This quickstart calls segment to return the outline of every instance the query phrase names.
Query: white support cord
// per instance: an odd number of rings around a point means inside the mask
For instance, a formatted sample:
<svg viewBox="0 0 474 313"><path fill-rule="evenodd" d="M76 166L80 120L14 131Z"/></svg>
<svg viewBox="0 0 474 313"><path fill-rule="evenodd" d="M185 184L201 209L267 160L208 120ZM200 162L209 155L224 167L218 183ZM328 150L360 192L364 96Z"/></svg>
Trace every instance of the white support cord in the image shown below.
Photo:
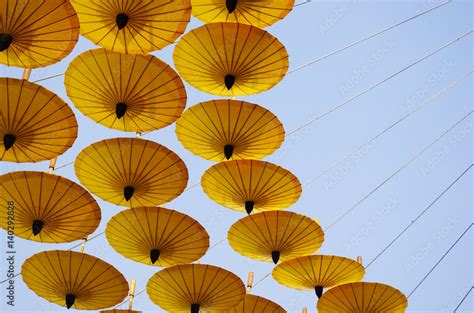
<svg viewBox="0 0 474 313"><path fill-rule="evenodd" d="M412 163L421 155L432 147L438 142L452 130L464 121L471 115L473 111L471 111L446 130L440 135L432 142L419 151L391 175L378 185L371 191L365 196L350 208L347 210L334 221L330 225L323 230L326 232L356 208L388 182L397 175L401 172Z"/></svg>
<svg viewBox="0 0 474 313"><path fill-rule="evenodd" d="M426 212L432 208L434 204L436 204L438 200L444 196L464 175L473 167L472 163L468 168L461 173L457 178L438 195L428 206L399 233L385 248L381 250L381 252L374 257L365 267L366 270L395 243L401 236L421 218Z"/></svg>
<svg viewBox="0 0 474 313"><path fill-rule="evenodd" d="M386 82L430 57L448 47L469 35L474 31L470 30L462 35L438 48L427 54L421 58L386 78L380 81L356 95L338 104L327 111L314 118L307 122L301 125L295 129L289 132L285 137L286 138L293 135L302 129L307 127L315 123L334 112L343 107L347 104L351 102L372 90Z"/></svg>
<svg viewBox="0 0 474 313"><path fill-rule="evenodd" d="M304 184L303 187L307 187L315 181L322 177L353 156L367 147L379 138L397 125L411 116L427 105L432 103L441 96L453 88L461 82L468 77L472 75L473 71L470 71L444 88L410 112L395 122L393 123L376 135L370 138L367 142L353 150L348 154L341 159L335 162L319 174L313 177Z"/></svg>
<svg viewBox="0 0 474 313"><path fill-rule="evenodd" d="M416 18L426 14L439 8L453 1L449 0L444 2L443 2L438 5L421 12L409 18L392 25L382 30L365 37L346 46L336 50L330 53L320 57L314 60L300 66L288 72L290 74L297 71L316 63L321 61L333 55L343 51L372 38L384 33L388 31L404 24Z"/></svg>

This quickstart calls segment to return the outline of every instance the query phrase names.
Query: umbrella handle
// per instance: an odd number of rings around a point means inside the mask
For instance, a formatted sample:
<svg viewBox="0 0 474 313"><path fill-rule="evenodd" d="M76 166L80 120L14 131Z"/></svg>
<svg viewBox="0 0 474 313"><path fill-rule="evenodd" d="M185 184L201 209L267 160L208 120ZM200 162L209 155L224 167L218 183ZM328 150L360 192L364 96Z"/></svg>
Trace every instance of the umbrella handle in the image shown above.
<svg viewBox="0 0 474 313"><path fill-rule="evenodd" d="M29 80L31 73L31 69L25 68L23 72L22 79L25 80Z"/></svg>
<svg viewBox="0 0 474 313"><path fill-rule="evenodd" d="M135 295L136 280L131 280L130 285L129 298L129 302L128 309L131 310L132 310L133 302Z"/></svg>
<svg viewBox="0 0 474 313"><path fill-rule="evenodd" d="M247 285L247 293L250 294L251 290L251 289L253 286L253 280L254 274L253 272L249 272L248 276Z"/></svg>

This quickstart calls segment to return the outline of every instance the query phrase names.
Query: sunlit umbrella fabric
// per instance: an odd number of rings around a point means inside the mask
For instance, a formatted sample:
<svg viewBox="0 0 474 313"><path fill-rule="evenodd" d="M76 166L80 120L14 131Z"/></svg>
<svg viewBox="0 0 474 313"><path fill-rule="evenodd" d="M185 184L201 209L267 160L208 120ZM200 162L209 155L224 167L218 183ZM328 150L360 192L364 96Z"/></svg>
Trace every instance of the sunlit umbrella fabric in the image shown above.
<svg viewBox="0 0 474 313"><path fill-rule="evenodd" d="M96 230L101 220L101 211L93 197L81 186L61 176L39 172L24 171L8 173L0 176L0 225L3 229L8 230L8 203L11 202L15 236L34 241L48 243L60 243L69 242L85 238Z"/></svg>
<svg viewBox="0 0 474 313"><path fill-rule="evenodd" d="M88 146L79 153L74 164L76 175L82 184L92 193L104 200L118 205L132 207L161 205L174 199L184 191L188 180L188 171L183 161L173 152L167 148L155 142L138 138L115 138L101 141Z"/></svg>
<svg viewBox="0 0 474 313"><path fill-rule="evenodd" d="M77 138L78 127L73 110L60 98L56 94L41 86L27 81L10 78L0 78L0 160L14 162L38 162L52 159L62 154L70 148Z"/></svg>
<svg viewBox="0 0 474 313"><path fill-rule="evenodd" d="M248 25L236 23L213 23L204 25L185 34L176 45L173 56L176 69L182 78L194 87L204 92L221 96L241 96L255 94L268 90L280 82L286 74L288 67L288 54L282 43L276 38L264 30Z"/></svg>
<svg viewBox="0 0 474 313"><path fill-rule="evenodd" d="M260 159L271 154L280 147L284 139L285 132L282 124L273 113L258 105L242 101L228 100L214 100L197 104L187 109L177 122L176 131L178 138L185 148L193 153L206 159L219 162L228 159Z"/></svg>
<svg viewBox="0 0 474 313"><path fill-rule="evenodd" d="M29 0L3 0L0 5L0 54L0 64L25 68L37 68L53 64L60 61L72 51L78 41L79 31L79 21L76 12L68 0L33 1Z"/></svg>
<svg viewBox="0 0 474 313"><path fill-rule="evenodd" d="M104 49L95 49L80 54L70 63L65 75L65 85L68 96L79 110L86 116L107 127L124 131L137 132L147 132L162 128L174 122L181 114L186 104L187 97L185 88L180 78L174 70L161 60L151 55L127 55L111 52Z"/></svg>

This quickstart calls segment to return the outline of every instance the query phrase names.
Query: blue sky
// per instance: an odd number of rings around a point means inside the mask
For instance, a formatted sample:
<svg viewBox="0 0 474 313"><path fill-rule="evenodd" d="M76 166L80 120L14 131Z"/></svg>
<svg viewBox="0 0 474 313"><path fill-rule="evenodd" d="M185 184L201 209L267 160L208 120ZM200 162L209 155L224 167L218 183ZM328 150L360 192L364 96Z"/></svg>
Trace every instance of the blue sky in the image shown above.
<svg viewBox="0 0 474 313"><path fill-rule="evenodd" d="M317 218L325 229L347 211L352 210L326 232L326 240L319 252L355 258L361 254L366 265L473 162L472 143L473 117L469 116L439 139L441 135L470 112L473 106L472 75L467 78L322 176L322 172L449 85L473 70L473 33L430 57L287 138L281 149L266 159L292 171L304 185L302 197L290 210ZM457 0L387 32L289 75L275 88L259 95L238 98L265 106L276 114L289 132L355 96L473 28L473 3L467 0ZM286 19L267 29L284 43L290 55L290 70L414 15L443 1L352 1L315 1L296 7ZM473 202L473 175L471 169L367 269L365 281L376 281L392 285L408 295L472 222ZM408 312L452 312L473 284L472 228L459 242L410 297ZM225 239L228 228L244 215L224 208L208 199L198 185L165 206L183 212L199 220L211 235L211 245ZM201 262L221 266L234 272L245 281L249 271L255 272L255 282L271 272L272 265L238 256L225 241L205 254ZM127 260L109 247L104 235L87 243L85 251L115 265L129 280L137 278L137 291L144 289L148 280L158 269ZM289 312L300 312L303 306L316 313L314 291L300 292L280 285L268 277L255 286L251 293L276 301ZM58 166L72 162L83 148L102 139L135 135L108 129L89 120L74 108L79 124L79 136L73 147L58 159ZM213 164L187 152L178 142L172 125L142 137L165 145L180 155L187 165L190 173L189 187L198 183L203 172ZM61 312L65 310L38 297L17 277L16 282L16 307L6 307L4 283L0 291L0 312ZM73 53L58 64L33 71L30 81L64 72L69 62L78 54L95 46L82 37ZM54 245L33 243L17 238L17 270L25 259L37 252L47 249L68 249L74 244ZM1 173L24 170L47 170L48 163L18 164L1 162ZM108 220L123 208L98 200L103 212L103 219L96 233L102 232ZM55 92L72 105L65 93L62 76L39 83ZM134 308L146 312L161 312L144 293L136 297ZM215 97L200 92L186 84L189 106ZM0 76L21 78L21 70L0 65ZM153 54L172 65L172 46ZM472 291L456 312L471 312L473 307ZM60 169L55 173L77 181L71 165ZM187 30L202 24L193 18ZM394 176L374 192L375 188L396 172ZM2 251L7 235L2 231ZM2 280L5 260L1 256Z"/></svg>

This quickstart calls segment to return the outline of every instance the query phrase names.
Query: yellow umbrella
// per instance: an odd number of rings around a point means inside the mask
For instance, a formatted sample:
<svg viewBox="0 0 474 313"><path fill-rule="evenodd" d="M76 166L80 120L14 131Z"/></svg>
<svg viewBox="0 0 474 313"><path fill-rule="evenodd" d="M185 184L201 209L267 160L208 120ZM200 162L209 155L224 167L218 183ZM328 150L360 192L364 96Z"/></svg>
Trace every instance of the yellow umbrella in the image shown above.
<svg viewBox="0 0 474 313"><path fill-rule="evenodd" d="M10 78L0 78L0 160L14 162L35 162L53 159L62 154L72 146L77 136L77 123L73 112L65 102L49 90L39 85L27 81Z"/></svg>
<svg viewBox="0 0 474 313"><path fill-rule="evenodd" d="M10 173L0 176L0 225L4 230L9 230L9 216L8 203L12 201L12 211L15 236L34 241L49 243L60 243L69 242L85 238L96 230L101 220L101 211L93 197L81 186L63 177L46 173L25 171Z"/></svg>
<svg viewBox="0 0 474 313"><path fill-rule="evenodd" d="M157 1L111 0L106 2L85 0L70 0L76 10L81 24L81 34L96 44L110 50L121 53L134 54L144 54L161 49L174 42L185 30L190 19L191 7L189 0Z"/></svg>
<svg viewBox="0 0 474 313"><path fill-rule="evenodd" d="M75 309L88 310L98 310L116 305L122 301L128 294L128 284L123 275L111 265L91 255L83 253L68 251L53 250L38 253L32 256L25 261L22 266L21 274L26 285L39 296L50 302L69 308L74 307Z"/></svg>
<svg viewBox="0 0 474 313"><path fill-rule="evenodd" d="M182 37L176 46L174 52L174 63L181 77L194 87L206 93L223 96L239 96L259 93L270 89L282 80L288 69L288 55L284 46L274 37L264 30L248 25L236 23L212 23L200 27L191 31Z"/></svg>
<svg viewBox="0 0 474 313"><path fill-rule="evenodd" d="M92 144L80 152L74 164L76 175L83 185L92 193L104 200L118 205L132 207L161 205L174 199L184 191L188 180L188 171L183 161L173 152L167 148L155 142L136 138L117 138L108 139Z"/></svg>
<svg viewBox="0 0 474 313"><path fill-rule="evenodd" d="M290 172L272 163L256 160L236 160L216 164L207 170L201 178L201 184L204 191L210 199L228 208L238 211L250 213L254 210L258 212L262 211L279 210L285 209L295 203L300 197L302 190L301 185L297 178Z"/></svg>
<svg viewBox="0 0 474 313"><path fill-rule="evenodd" d="M106 236L109 243L117 252L132 260L150 265L161 266L169 266L194 262L202 257L206 252L209 246L209 235L201 224L192 218L180 212L163 208L149 207L141 207L123 211L116 215L108 222L106 230Z"/></svg>
<svg viewBox="0 0 474 313"><path fill-rule="evenodd" d="M408 303L406 296L398 290L390 286L380 283L360 282L341 285L333 288L327 291L319 300L317 305L319 313L346 312L359 312L363 313L376 312L380 312L403 313L407 309Z"/></svg>
<svg viewBox="0 0 474 313"><path fill-rule="evenodd" d="M226 270L212 265L194 264L188 264L184 265L179 265L162 270L155 274L149 281L147 285L147 293L152 301L163 309L170 312L179 313L219 312L226 311L237 305L243 298L245 294L245 287L241 279L234 274Z"/></svg>
<svg viewBox="0 0 474 313"><path fill-rule="evenodd" d="M184 85L175 71L165 63L152 55L125 55L108 51L104 49L95 49L83 53L78 56L70 63L65 75L65 85L68 96L82 113L93 120L107 127L124 131L141 132L151 131L162 128L174 122L181 114L186 104L187 97Z"/></svg>
<svg viewBox="0 0 474 313"><path fill-rule="evenodd" d="M28 1L8 0L3 0L0 5L0 16L2 17L0 21L0 63L10 66L16 66L26 68L32 68L43 67L60 61L72 51L77 42L79 34L79 21L75 12L68 0Z"/></svg>
<svg viewBox="0 0 474 313"><path fill-rule="evenodd" d="M229 100L215 100L201 103L193 106L186 110L176 124L176 133L183 146L193 153L206 159L220 162L226 159L260 159L272 153L282 145L285 134L282 124L274 114L262 107L248 102Z"/></svg>
<svg viewBox="0 0 474 313"><path fill-rule="evenodd" d="M229 313L249 313L253 312L257 313L285 313L286 311L280 306L274 302L269 300L262 297L257 296L248 294L246 294L243 300L236 306L230 310L226 311Z"/></svg>
<svg viewBox="0 0 474 313"><path fill-rule="evenodd" d="M288 287L301 290L314 289L318 297L321 297L324 288L328 288L347 283L356 282L361 280L365 273L364 267L356 261L343 257L327 255L313 255L300 257L286 261L278 265L273 269L272 274L273 278L279 283Z"/></svg>
<svg viewBox="0 0 474 313"><path fill-rule="evenodd" d="M279 260L285 261L296 257L308 255L316 252L320 247L324 240L324 234L318 223L311 219L305 216L291 212L281 211L270 211L250 215L241 219L231 226L227 236L230 246L237 252L242 255L250 258L268 262L272 260L276 265Z"/></svg>
<svg viewBox="0 0 474 313"><path fill-rule="evenodd" d="M101 313L142 313L142 311L128 310L112 309L114 310L103 310L99 312Z"/></svg>
<svg viewBox="0 0 474 313"><path fill-rule="evenodd" d="M207 23L220 22L234 22L253 25L257 27L262 28L272 25L287 16L292 9L295 1L293 0L230 0L191 0L193 16Z"/></svg>

